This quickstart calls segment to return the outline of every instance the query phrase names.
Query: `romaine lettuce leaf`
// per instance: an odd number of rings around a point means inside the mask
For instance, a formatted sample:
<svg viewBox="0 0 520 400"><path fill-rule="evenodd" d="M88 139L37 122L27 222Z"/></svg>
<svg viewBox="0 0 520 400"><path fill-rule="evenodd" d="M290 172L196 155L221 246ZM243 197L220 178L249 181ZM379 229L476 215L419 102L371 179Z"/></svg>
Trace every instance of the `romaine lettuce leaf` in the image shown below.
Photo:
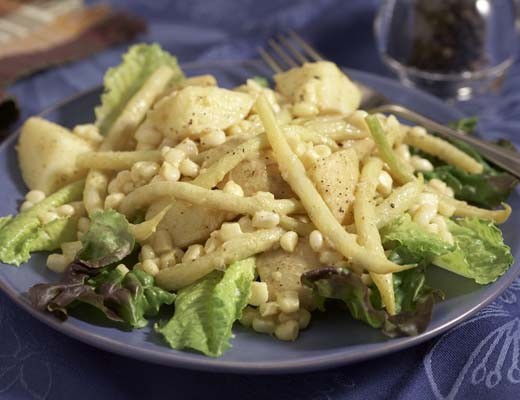
<svg viewBox="0 0 520 400"><path fill-rule="evenodd" d="M175 81L183 78L183 74L178 65L176 58L166 52L157 44L139 44L131 47L123 57L122 63L115 67L109 69L106 73L104 79L104 92L101 98L101 105L95 108L96 124L102 134L106 134L125 106L130 99L140 88L148 77L159 67L163 65L169 66L176 73L172 81Z"/></svg>
<svg viewBox="0 0 520 400"><path fill-rule="evenodd" d="M177 349L190 348L201 352L209 356L216 357L221 355L230 347L229 340L232 334L232 324L241 317L242 310L247 304L251 284L254 278L255 263L254 257L231 264L224 272L216 271L195 283L179 291L175 304L175 312L173 318L165 324L156 326L156 331L162 334L171 347Z"/></svg>
<svg viewBox="0 0 520 400"><path fill-rule="evenodd" d="M29 259L31 252L42 250L53 250L59 247L60 240L73 240L70 234L72 231L71 226L76 224L73 219L61 218L44 226L40 223L38 215L67 203L81 199L84 185L84 180L66 186L48 197L28 210L20 213L14 217L3 217L0 223L0 260L5 263L19 265Z"/></svg>
<svg viewBox="0 0 520 400"><path fill-rule="evenodd" d="M370 288L365 284L359 276L345 269L327 267L307 272L302 277L302 283L311 288L317 297L322 299L334 299L342 301L348 308L353 318L360 320L375 328L380 328L385 335L392 337L403 335L417 335L425 331L431 318L432 309L435 301L441 293L433 290L425 284L424 271L420 267L394 274L394 288L396 296L396 303L399 312L395 315L390 316L382 307L380 296L375 286Z"/></svg>
<svg viewBox="0 0 520 400"><path fill-rule="evenodd" d="M134 236L132 235L130 225L125 216L113 210L106 210L94 213L91 218L91 222L88 230L81 240L82 244L82 248L78 254L78 259L92 268L99 268L119 261L132 252L135 244Z"/></svg>
<svg viewBox="0 0 520 400"><path fill-rule="evenodd" d="M504 244L502 234L500 230L493 222L476 218L466 218L453 221L448 221L448 227L455 241L455 250L446 254L436 257L433 261L434 264L455 273L465 277L474 279L478 284L487 284L493 282L506 271L513 262L513 257L509 247Z"/></svg>
<svg viewBox="0 0 520 400"><path fill-rule="evenodd" d="M174 294L165 291L155 286L153 277L140 270L133 271L126 273L120 268L112 268L94 269L79 261L75 261L67 269L60 283L54 284L38 284L30 288L28 294L32 304L41 311L48 311L61 319L66 319L70 310L81 304L87 304L99 310L110 320L123 323L134 328L140 328L147 325L146 316L155 316L163 304L172 304L175 298Z"/></svg>
<svg viewBox="0 0 520 400"><path fill-rule="evenodd" d="M428 263L435 257L449 252L453 250L454 246L443 240L437 235L428 231L413 221L409 214L404 214L382 228L380 232L383 245L385 249L391 249L392 251L388 258L401 265L410 264Z"/></svg>

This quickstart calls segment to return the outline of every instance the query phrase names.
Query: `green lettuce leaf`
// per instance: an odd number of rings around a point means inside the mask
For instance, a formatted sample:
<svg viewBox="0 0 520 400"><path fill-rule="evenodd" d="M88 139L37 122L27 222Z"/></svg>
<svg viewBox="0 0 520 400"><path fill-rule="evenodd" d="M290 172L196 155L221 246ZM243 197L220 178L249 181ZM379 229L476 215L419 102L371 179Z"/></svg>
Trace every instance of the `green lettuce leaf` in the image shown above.
<svg viewBox="0 0 520 400"><path fill-rule="evenodd" d="M420 267L394 274L394 288L396 295L396 301L399 312L391 317L382 307L380 296L376 287L369 288L359 276L345 269L327 267L307 272L302 277L302 283L311 288L318 298L340 300L346 305L353 318L360 320L375 328L380 328L385 335L392 337L404 335L417 335L425 331L431 319L433 306L440 293L429 288L425 283L424 271Z"/></svg>
<svg viewBox="0 0 520 400"><path fill-rule="evenodd" d="M203 279L179 291L175 304L175 313L172 319L162 326L156 325L156 331L162 334L171 347L177 349L190 348L201 352L209 356L216 357L221 355L230 347L229 340L232 335L232 324L241 317L242 310L247 304L255 268L254 257L231 264L225 272L215 271Z"/></svg>
<svg viewBox="0 0 520 400"><path fill-rule="evenodd" d="M145 317L156 316L163 304L171 305L176 296L155 286L153 277L140 270L131 271L127 273L121 268L112 268L94 269L80 261L75 261L67 269L60 283L38 284L30 288L28 293L31 303L38 309L42 311L49 311L62 320L66 319L70 310L82 304L91 306L99 310L110 320L122 323L133 328L140 328L146 326L148 322Z"/></svg>
<svg viewBox="0 0 520 400"><path fill-rule="evenodd" d="M2 218L0 222L0 260L5 263L19 265L29 259L31 252L43 250L55 250L63 241L74 240L76 218L61 218L43 226L37 216L42 213L71 202L81 199L84 186L84 180L66 186L26 211L20 213L14 217L10 216Z"/></svg>
<svg viewBox="0 0 520 400"><path fill-rule="evenodd" d="M490 221L476 218L465 218L454 221L448 221L448 227L455 241L455 250L451 252L437 257L433 260L434 264L462 276L473 279L480 284L487 284L493 282L505 272L513 262L513 257L509 247L504 244L502 234L499 228Z"/></svg>
<svg viewBox="0 0 520 400"><path fill-rule="evenodd" d="M178 65L176 58L166 52L157 44L139 44L131 47L123 57L122 63L115 67L109 69L106 73L104 79L104 92L101 98L101 105L95 108L96 124L102 134L106 134L125 106L130 99L140 88L148 77L159 67L163 65L170 66L175 73L175 76L172 81L183 79L183 74Z"/></svg>
<svg viewBox="0 0 520 400"><path fill-rule="evenodd" d="M443 240L437 235L426 230L412 220L409 214L404 214L382 228L380 232L382 241L384 248L392 250L389 259L401 265L410 264L429 263L435 257L449 252L454 249L453 245Z"/></svg>
<svg viewBox="0 0 520 400"><path fill-rule="evenodd" d="M129 223L123 215L113 210L106 210L94 213L91 217L91 222L88 230L81 239L82 244L82 248L78 254L78 259L92 268L99 268L119 261L132 252L135 244L135 240L131 232Z"/></svg>

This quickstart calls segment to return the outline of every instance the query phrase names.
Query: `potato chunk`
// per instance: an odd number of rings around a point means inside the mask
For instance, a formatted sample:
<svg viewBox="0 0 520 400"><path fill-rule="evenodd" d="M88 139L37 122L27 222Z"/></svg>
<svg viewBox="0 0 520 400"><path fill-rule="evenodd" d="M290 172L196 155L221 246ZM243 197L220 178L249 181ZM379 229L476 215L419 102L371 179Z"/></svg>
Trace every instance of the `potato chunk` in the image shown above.
<svg viewBox="0 0 520 400"><path fill-rule="evenodd" d="M175 201L172 207L164 217L158 227L158 229L166 229L170 234L174 246L183 248L192 244L205 242L213 231L219 229L223 222L233 217L231 214L223 211L194 205L180 201Z"/></svg>
<svg viewBox="0 0 520 400"><path fill-rule="evenodd" d="M294 252L289 253L281 249L268 251L257 256L256 261L256 266L261 280L267 283L269 291L269 300L275 300L277 292L288 290L295 290L298 292L300 301L303 307L310 310L314 307L312 293L309 288L302 286L300 279L304 272L319 268L321 265L318 254L311 249L306 238L300 238L297 246Z"/></svg>
<svg viewBox="0 0 520 400"><path fill-rule="evenodd" d="M160 100L148 116L154 121L154 126L166 136L181 139L185 137L196 137L215 130L223 130L243 119L249 112L253 104L253 98L247 94L211 86L188 86Z"/></svg>
<svg viewBox="0 0 520 400"><path fill-rule="evenodd" d="M61 126L37 117L33 117L24 122L17 148L20 167L24 181L31 190L37 189L49 194L70 183L84 176L87 171L76 167L75 161L78 154L94 150L93 145L85 140L73 134L67 129Z"/></svg>
<svg viewBox="0 0 520 400"><path fill-rule="evenodd" d="M361 94L358 88L354 84L334 63L326 61L321 61L314 63L305 63L302 67L292 69L274 76L277 91L291 100L296 105L293 109L298 115L299 105L303 105L307 112L314 115L319 113L324 114L337 113L346 115L358 108L361 100ZM302 115L299 116L307 116L310 114Z"/></svg>
<svg viewBox="0 0 520 400"><path fill-rule="evenodd" d="M260 156L250 160L244 160L229 173L229 178L241 186L246 196L251 196L260 191L271 192L277 199L290 198L295 196L288 184L283 179L277 165L267 155L264 151Z"/></svg>
<svg viewBox="0 0 520 400"><path fill-rule="evenodd" d="M328 157L319 159L310 174L317 189L339 223L348 224L352 222L352 207L354 199L354 194L359 176L359 164L355 149L350 148L333 153Z"/></svg>

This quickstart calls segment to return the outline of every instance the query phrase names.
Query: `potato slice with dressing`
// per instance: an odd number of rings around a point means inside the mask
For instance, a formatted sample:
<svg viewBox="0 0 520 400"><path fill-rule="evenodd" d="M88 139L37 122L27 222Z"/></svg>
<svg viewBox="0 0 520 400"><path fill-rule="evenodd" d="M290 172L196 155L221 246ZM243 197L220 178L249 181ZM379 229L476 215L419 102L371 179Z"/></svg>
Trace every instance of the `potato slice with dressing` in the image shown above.
<svg viewBox="0 0 520 400"><path fill-rule="evenodd" d="M158 229L166 229L170 235L174 246L183 248L192 244L205 242L213 231L219 229L223 222L233 218L232 214L219 210L202 207L179 201L175 201L172 207L167 213L159 224Z"/></svg>
<svg viewBox="0 0 520 400"><path fill-rule="evenodd" d="M276 83L276 90L288 98L291 102L295 104L293 111L297 111L299 104L304 105L306 110L313 110L312 115L336 113L348 115L359 107L361 99L361 92L355 85L334 63L326 61L307 63L300 67L291 69L285 72L277 74L273 77Z"/></svg>
<svg viewBox="0 0 520 400"><path fill-rule="evenodd" d="M54 192L65 185L79 179L85 175L88 170L76 168L76 155L94 150L93 145L60 125L37 117L32 117L27 120L22 127L19 141L17 147L20 168L25 184L32 190L37 189L49 194Z"/></svg>
<svg viewBox="0 0 520 400"><path fill-rule="evenodd" d="M297 247L293 253L289 253L281 249L273 250L261 254L256 257L256 266L261 280L267 283L269 291L269 300L275 300L277 292L288 290L296 290L299 294L299 298L302 306L310 311L315 307L311 290L300 283L301 275L305 272L319 268L322 265L319 260L319 255L311 249L306 238L300 238Z"/></svg>
<svg viewBox="0 0 520 400"><path fill-rule="evenodd" d="M276 164L269 157L266 152L262 152L258 157L248 160L243 161L229 173L229 179L233 181L241 186L246 196L251 196L260 191L271 192L277 199L290 198L295 196L289 185L284 181Z"/></svg>
<svg viewBox="0 0 520 400"><path fill-rule="evenodd" d="M335 217L341 224L348 224L352 222L352 207L354 200L354 194L359 176L359 162L355 149L348 149L338 151L325 158L320 158L310 172L310 175L317 189Z"/></svg>
<svg viewBox="0 0 520 400"><path fill-rule="evenodd" d="M216 130L224 130L247 116L253 104L253 98L246 93L234 92L226 89L210 86L188 86L160 100L149 114L154 126L166 136L179 139L186 137L198 137L203 134Z"/></svg>

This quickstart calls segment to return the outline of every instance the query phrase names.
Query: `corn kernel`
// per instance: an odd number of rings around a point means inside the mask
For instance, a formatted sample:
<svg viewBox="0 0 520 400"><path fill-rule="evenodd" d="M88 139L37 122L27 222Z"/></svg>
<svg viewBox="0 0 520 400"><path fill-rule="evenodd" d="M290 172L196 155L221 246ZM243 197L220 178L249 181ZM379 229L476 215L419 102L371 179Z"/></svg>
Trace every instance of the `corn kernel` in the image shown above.
<svg viewBox="0 0 520 400"><path fill-rule="evenodd" d="M281 312L283 313L279 313L277 318L280 323L287 322L285 321L292 320L298 320L299 316L299 314L298 312L288 313L290 314L285 313Z"/></svg>
<svg viewBox="0 0 520 400"><path fill-rule="evenodd" d="M40 202L46 198L46 196L44 192L39 190L31 190L26 194L25 199L30 202L34 204L36 204Z"/></svg>
<svg viewBox="0 0 520 400"><path fill-rule="evenodd" d="M199 174L199 165L194 162L191 160L186 158L180 163L179 167L179 171L180 171L182 175L194 178L195 177Z"/></svg>
<svg viewBox="0 0 520 400"><path fill-rule="evenodd" d="M188 157L193 156L198 154L198 148L196 143L192 140L188 138L186 138L174 148L179 149L183 151Z"/></svg>
<svg viewBox="0 0 520 400"><path fill-rule="evenodd" d="M47 258L46 265L50 270L59 273L63 273L69 264L70 262L66 257L61 254L50 254Z"/></svg>
<svg viewBox="0 0 520 400"><path fill-rule="evenodd" d="M65 242L61 244L62 253L67 259L72 260L76 257L76 254L80 251L82 247L82 243L79 241L75 241L71 242Z"/></svg>
<svg viewBox="0 0 520 400"><path fill-rule="evenodd" d="M176 259L175 252L173 251L168 251L160 256L159 261L159 268L162 269L173 266L176 264Z"/></svg>
<svg viewBox="0 0 520 400"><path fill-rule="evenodd" d="M69 204L65 204L63 205L62 205L56 209L57 214L61 217L68 217L72 216L75 212L75 208L71 205Z"/></svg>
<svg viewBox="0 0 520 400"><path fill-rule="evenodd" d="M223 223L218 233L218 238L221 242L225 242L238 236L242 234L242 231L240 226L239 223Z"/></svg>
<svg viewBox="0 0 520 400"><path fill-rule="evenodd" d="M280 221L280 218L278 214L273 212L267 211L257 211L254 215L252 221L252 225L257 228L264 228L262 229L272 228L278 225Z"/></svg>
<svg viewBox="0 0 520 400"><path fill-rule="evenodd" d="M213 131L208 133L201 136L201 145L205 147L214 147L218 146L222 144L226 141L226 136L224 131L222 130L215 130Z"/></svg>
<svg viewBox="0 0 520 400"><path fill-rule="evenodd" d="M183 150L175 148L173 149L169 149L165 148L162 150L162 154L165 161L178 168L182 161L186 158L186 154Z"/></svg>
<svg viewBox="0 0 520 400"><path fill-rule="evenodd" d="M117 210L117 209L123 200L125 196L125 194L118 192L117 193L113 193L108 195L105 199L104 206L105 209L110 209Z"/></svg>
<svg viewBox="0 0 520 400"><path fill-rule="evenodd" d="M149 259L145 259L142 263L141 265L141 269L148 274L152 276L154 276L159 272L159 268L155 262L153 260Z"/></svg>
<svg viewBox="0 0 520 400"><path fill-rule="evenodd" d="M25 201L21 204L20 209L21 212L26 211L33 207L35 205L31 202L29 201Z"/></svg>
<svg viewBox="0 0 520 400"><path fill-rule="evenodd" d="M319 154L312 148L304 152L302 156L301 155L301 160L304 165L308 169L315 165L316 161L320 158Z"/></svg>
<svg viewBox="0 0 520 400"><path fill-rule="evenodd" d="M415 170L422 171L431 171L433 170L433 166L429 160L428 160L415 155L410 158L410 163Z"/></svg>
<svg viewBox="0 0 520 400"><path fill-rule="evenodd" d="M252 321L252 326L255 331L262 333L268 333L270 334L274 332L276 327L275 323L273 319L269 317L264 318L260 317L255 317Z"/></svg>
<svg viewBox="0 0 520 400"><path fill-rule="evenodd" d="M257 316L258 318L258 310L254 308L247 306L242 312L242 316L239 321L242 325L247 327L251 327L253 321Z"/></svg>
<svg viewBox="0 0 520 400"><path fill-rule="evenodd" d="M159 166L157 163L148 161L139 161L134 164L131 169L130 174L132 181L136 183L143 180L147 181L151 179L155 175L156 175L159 170Z"/></svg>
<svg viewBox="0 0 520 400"><path fill-rule="evenodd" d="M289 341L294 341L298 337L299 329L299 322L294 320L290 320L285 322L281 323L276 327L274 332L276 337L280 340Z"/></svg>
<svg viewBox="0 0 520 400"><path fill-rule="evenodd" d="M285 290L287 291L278 292L276 298L281 311L285 313L290 313L298 311L299 307L299 302L298 293L293 290Z"/></svg>
<svg viewBox="0 0 520 400"><path fill-rule="evenodd" d="M431 204L422 204L414 214L413 217L413 221L422 226L428 226L428 225L433 217L437 214L437 207Z"/></svg>
<svg viewBox="0 0 520 400"><path fill-rule="evenodd" d="M146 244L141 247L140 256L140 260L143 261L149 259L153 259L157 256L156 255L151 245L147 244Z"/></svg>
<svg viewBox="0 0 520 400"><path fill-rule="evenodd" d="M182 258L182 262L184 263L188 262L193 261L198 258L204 254L204 248L202 245L198 244L194 244L194 245L189 246L187 250Z"/></svg>
<svg viewBox="0 0 520 400"><path fill-rule="evenodd" d="M50 211L47 211L38 216L40 221L43 225L47 224L59 218L58 214L54 212Z"/></svg>
<svg viewBox="0 0 520 400"><path fill-rule="evenodd" d="M260 315L263 317L275 315L279 312L279 305L275 302L271 301L273 302L267 302L260 305L258 310L259 310Z"/></svg>
<svg viewBox="0 0 520 400"><path fill-rule="evenodd" d="M168 162L163 162L163 163L160 170L160 176L162 176L165 180L169 181L174 182L178 181L180 178L180 173L179 169Z"/></svg>
<svg viewBox="0 0 520 400"><path fill-rule="evenodd" d="M221 244L220 240L214 235L212 235L206 242L204 246L204 250L206 254L210 253L216 250Z"/></svg>
<svg viewBox="0 0 520 400"><path fill-rule="evenodd" d="M309 244L312 249L316 252L320 251L322 249L324 241L322 233L318 230L314 230L310 233L309 238Z"/></svg>
<svg viewBox="0 0 520 400"><path fill-rule="evenodd" d="M298 241L298 235L296 232L292 231L287 231L289 232L284 233L280 239L280 245L282 249L288 252L292 253L295 249L297 245Z"/></svg>
<svg viewBox="0 0 520 400"><path fill-rule="evenodd" d="M250 296L248 303L254 306L259 306L267 302L269 296L267 283L263 282L255 282L257 281L251 283Z"/></svg>
<svg viewBox="0 0 520 400"><path fill-rule="evenodd" d="M244 193L242 187L233 181L231 180L224 185L223 190L226 193L231 194L242 197L244 196Z"/></svg>
<svg viewBox="0 0 520 400"><path fill-rule="evenodd" d="M170 234L167 230L162 229L155 232L153 236L152 242L152 246L156 254L162 254L172 249L173 246Z"/></svg>
<svg viewBox="0 0 520 400"><path fill-rule="evenodd" d="M446 217L451 217L454 213L456 211L456 207L453 205L443 201L440 201L438 207L438 213Z"/></svg>

